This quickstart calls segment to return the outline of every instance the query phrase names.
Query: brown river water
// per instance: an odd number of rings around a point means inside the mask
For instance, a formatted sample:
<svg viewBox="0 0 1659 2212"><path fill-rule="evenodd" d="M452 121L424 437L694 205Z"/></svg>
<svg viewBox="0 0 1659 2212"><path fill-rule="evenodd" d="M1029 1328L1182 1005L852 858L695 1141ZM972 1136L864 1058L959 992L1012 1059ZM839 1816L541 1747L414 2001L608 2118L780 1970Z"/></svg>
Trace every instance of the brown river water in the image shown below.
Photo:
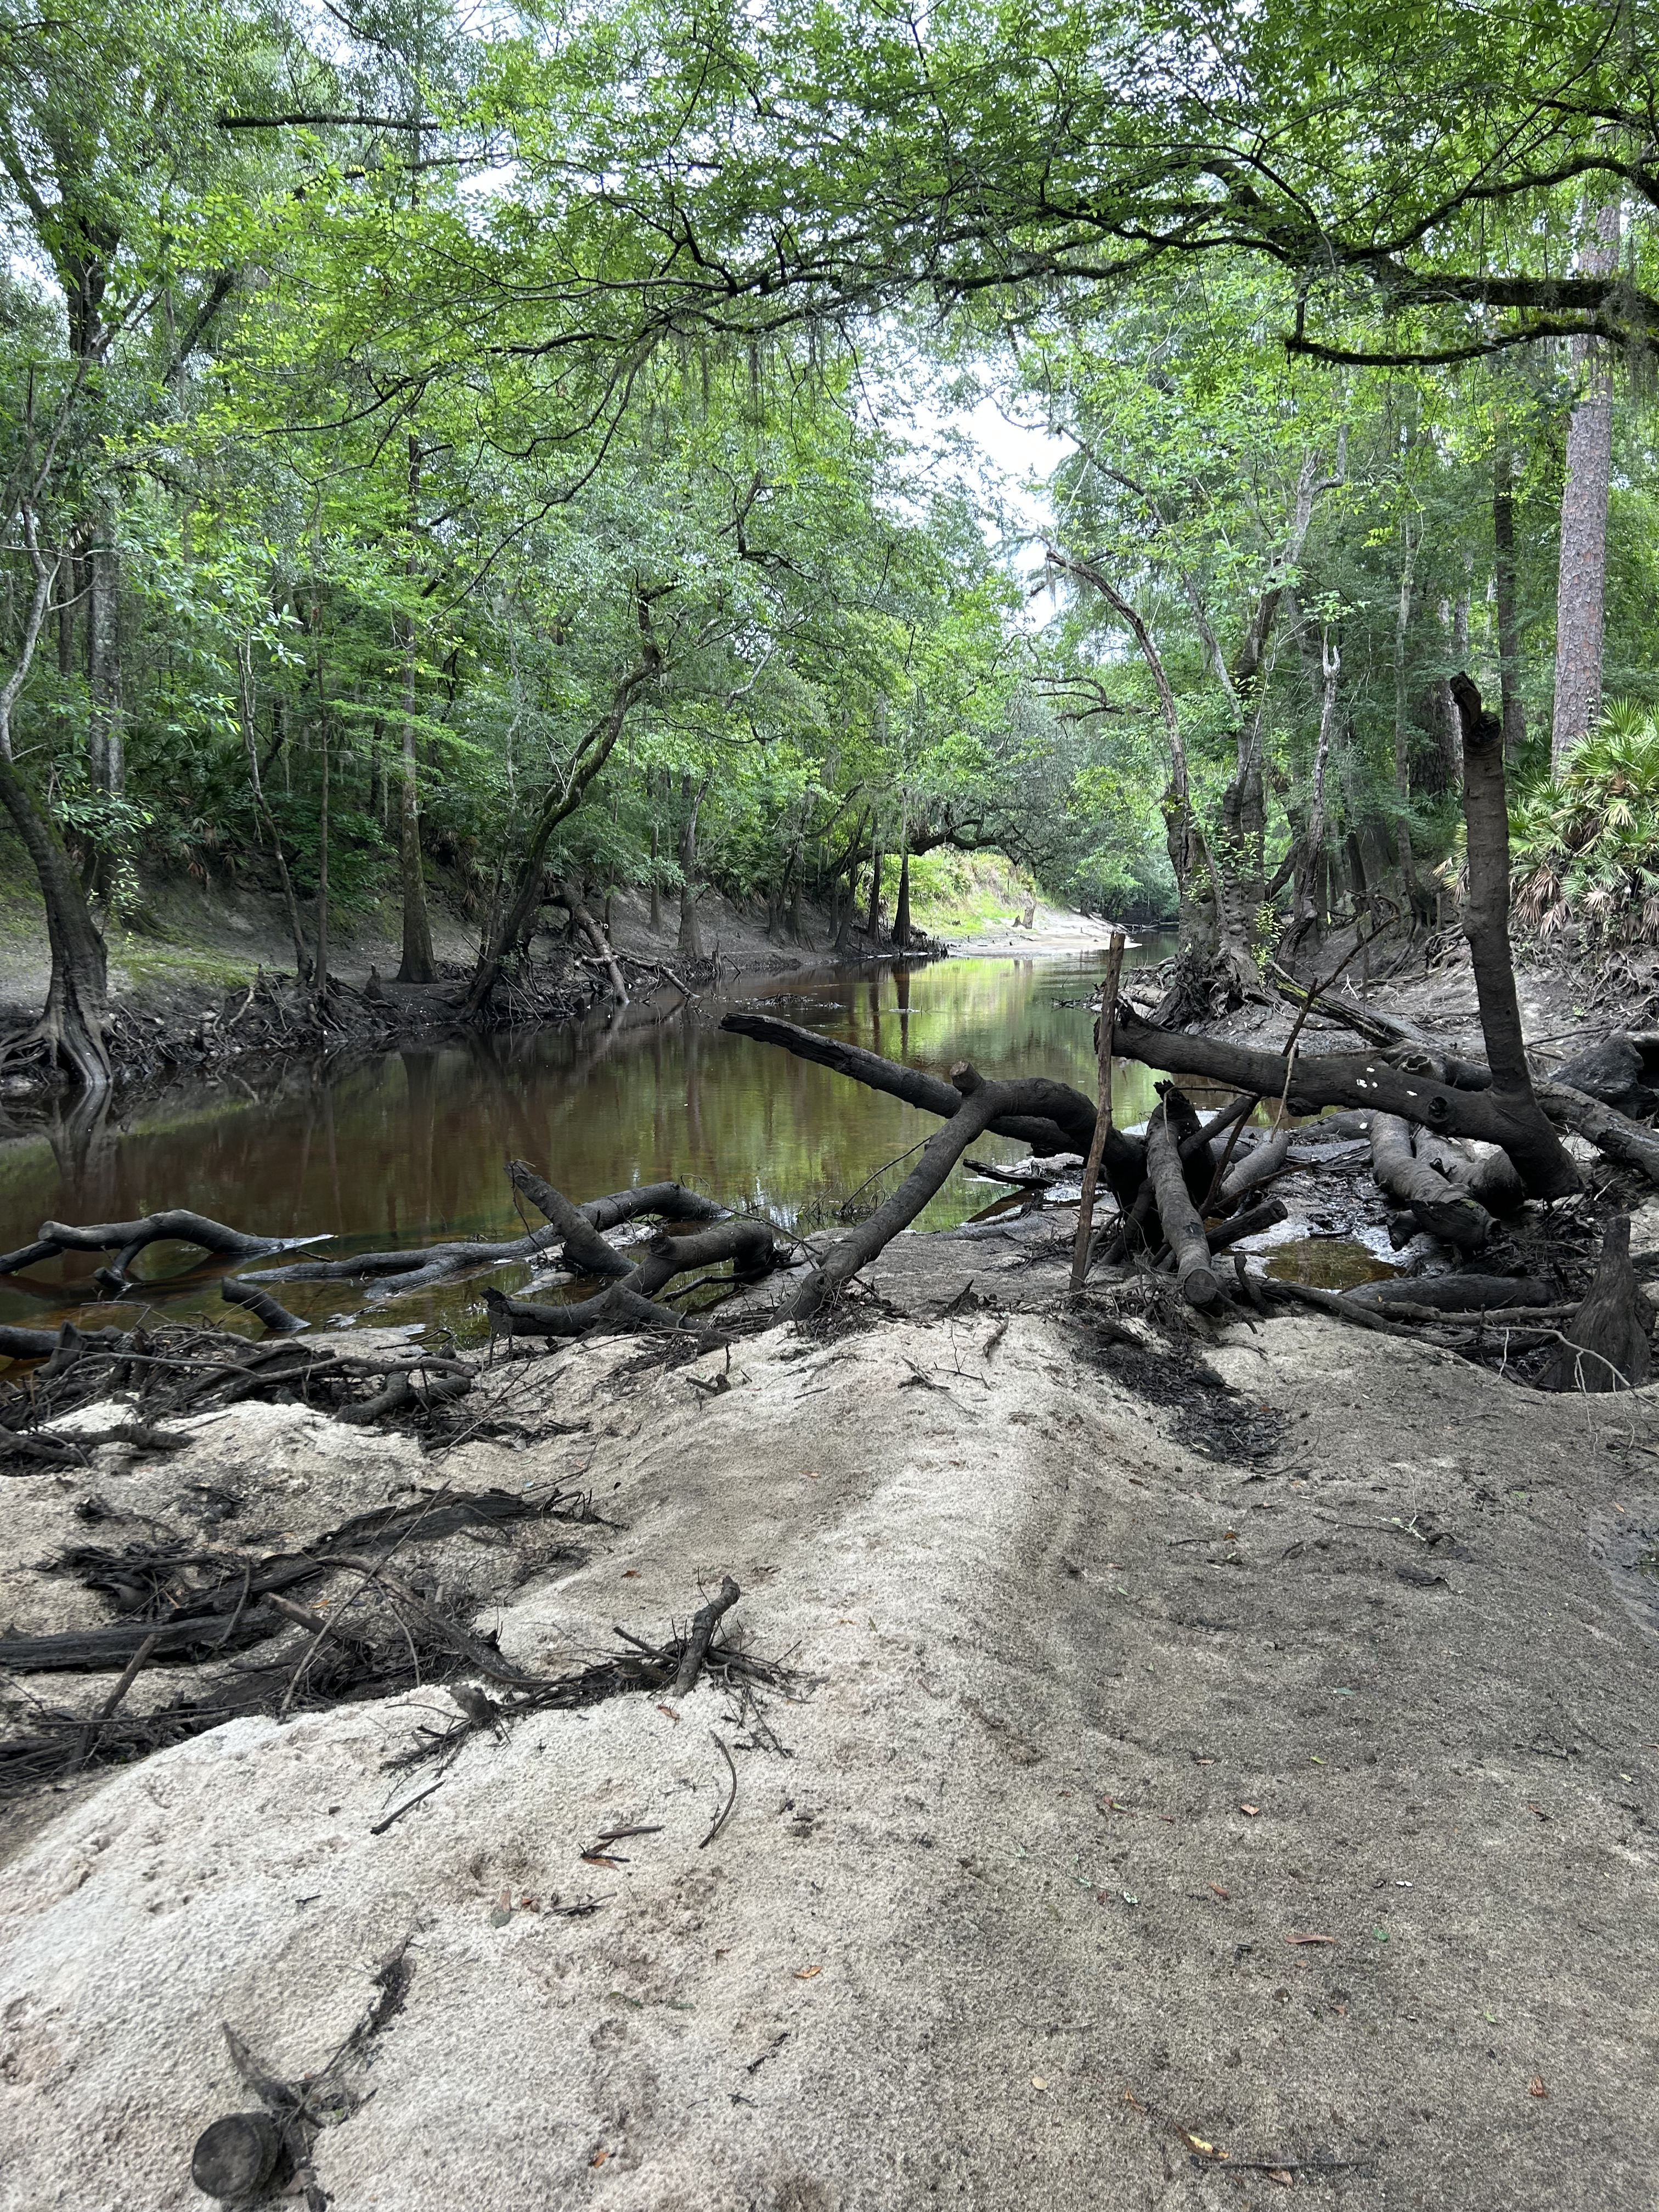
<svg viewBox="0 0 1659 2212"><path fill-rule="evenodd" d="M671 1011L646 1003L576 1025L501 1035L323 1067L309 1061L179 1089L120 1118L0 1138L0 1250L25 1244L44 1220L120 1220L181 1205L258 1235L328 1238L297 1257L522 1232L502 1164L526 1158L574 1200L669 1176L796 1231L833 1224L840 1204L864 1185L860 1212L903 1174L894 1164L938 1126L932 1115L718 1026L732 1004L751 1005L907 1063L941 1072L965 1057L988 1076L1048 1075L1094 1091L1091 994L1104 973L1103 952L1058 957L970 957L740 980L729 995ZM155 1246L145 1255L146 1298L94 1304L94 1255L70 1255L0 1283L0 1321L46 1327L68 1316L90 1325L200 1317L258 1334L258 1324L220 1301L217 1269L193 1268L187 1248ZM484 1329L476 1278L418 1295L368 1301L372 1287L353 1284L284 1285L283 1302L308 1320L432 1324L475 1340ZM920 1221L925 1230L958 1224L1005 1195L1003 1188L959 1168ZM1118 1062L1113 1098L1121 1126L1143 1121L1155 1103L1152 1070ZM986 1138L975 1156L1003 1162L1024 1156L1017 1142ZM530 1279L527 1267L505 1267L491 1278L511 1291ZM1152 937L1125 963L1152 964L1168 947Z"/></svg>

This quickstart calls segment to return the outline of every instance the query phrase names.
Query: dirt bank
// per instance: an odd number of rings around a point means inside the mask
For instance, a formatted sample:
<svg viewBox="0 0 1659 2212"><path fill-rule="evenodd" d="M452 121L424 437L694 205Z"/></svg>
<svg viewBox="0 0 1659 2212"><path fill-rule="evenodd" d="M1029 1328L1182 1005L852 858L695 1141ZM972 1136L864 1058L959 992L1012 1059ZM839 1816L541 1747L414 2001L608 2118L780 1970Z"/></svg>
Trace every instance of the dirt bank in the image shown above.
<svg viewBox="0 0 1659 2212"><path fill-rule="evenodd" d="M760 1711L706 1684L683 1699L641 1692L471 1734L449 1766L387 1767L460 1711L450 1690L231 1724L36 1808L0 1877L0 2203L140 2212L192 2204L191 2145L210 2120L253 2102L228 2063L222 2021L283 2078L319 2068L365 2010L375 1965L410 1937L404 2001L351 2063L356 2110L316 2138L315 2169L335 2208L896 2212L920 2204L1260 2208L1293 2188L1353 2208L1638 2207L1652 2203L1655 1938L1653 1586L1635 1564L1659 1537L1655 1398L1543 1399L1456 1361L1310 1318L1171 1345L1104 1317L1060 1316L1029 1240L903 1238L877 1272L890 1317L826 1345L774 1328L722 1358L668 1364L633 1342L579 1346L494 1374L509 1434L422 1461L413 1442L343 1431L302 1407L237 1407L164 1462L7 1480L5 1610L31 1625L90 1601L35 1564L85 1535L88 1494L118 1516L99 1535L292 1543L413 1485L580 1486L614 1525L557 1532L580 1556L548 1557L545 1525L404 1554L405 1576L454 1592L509 1661L556 1673L618 1648L613 1622L655 1642L728 1571L742 1587L736 1632L793 1674ZM32 1692L97 1704L108 1678L30 1678ZM178 1670L151 1668L132 1695L172 1695Z"/></svg>

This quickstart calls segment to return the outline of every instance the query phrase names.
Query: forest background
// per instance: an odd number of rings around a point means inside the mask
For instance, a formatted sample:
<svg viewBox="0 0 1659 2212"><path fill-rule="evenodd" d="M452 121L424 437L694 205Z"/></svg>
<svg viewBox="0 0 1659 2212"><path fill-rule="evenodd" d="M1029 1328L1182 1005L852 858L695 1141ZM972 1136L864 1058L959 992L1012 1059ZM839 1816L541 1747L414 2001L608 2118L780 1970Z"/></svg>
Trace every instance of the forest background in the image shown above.
<svg viewBox="0 0 1659 2212"><path fill-rule="evenodd" d="M1001 853L1060 900L1133 920L1172 919L1236 988L1273 949L1389 893L1434 921L1455 902L1459 736L1447 679L1467 667L1503 709L1522 918L1580 941L1659 928L1659 658L1650 362L1659 307L1646 289L1658 179L1650 15L1640 7L1129 8L1104 26L1073 4L687 6L676 0L471 10L438 0L61 7L46 16L0 6L0 167L10 252L0 285L5 550L0 609L0 862L45 901L53 975L40 1036L78 1081L106 1082L106 942L150 930L168 877L257 887L288 920L296 972L325 991L331 927L397 898L406 983L432 981L434 902L477 934L468 1006L480 1013L563 881L679 901L682 949L697 955L702 890L752 903L786 942L812 900L844 945L908 935L910 896L955 852ZM1000 497L963 422L992 403L1060 456L1032 504Z"/></svg>

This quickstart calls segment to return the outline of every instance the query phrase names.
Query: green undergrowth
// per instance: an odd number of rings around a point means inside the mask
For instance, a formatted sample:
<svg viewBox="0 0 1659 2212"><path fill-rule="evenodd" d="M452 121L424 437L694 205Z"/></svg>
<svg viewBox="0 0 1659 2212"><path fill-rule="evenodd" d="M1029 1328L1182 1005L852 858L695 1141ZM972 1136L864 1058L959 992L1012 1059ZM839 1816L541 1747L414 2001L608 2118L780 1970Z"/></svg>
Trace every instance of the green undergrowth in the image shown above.
<svg viewBox="0 0 1659 2212"><path fill-rule="evenodd" d="M911 859L911 904L913 922L931 935L948 935L1000 921L1023 911L1027 900L1042 896L1030 872L996 853L964 853L943 850ZM889 916L896 896L898 865L895 860L884 871L884 892Z"/></svg>

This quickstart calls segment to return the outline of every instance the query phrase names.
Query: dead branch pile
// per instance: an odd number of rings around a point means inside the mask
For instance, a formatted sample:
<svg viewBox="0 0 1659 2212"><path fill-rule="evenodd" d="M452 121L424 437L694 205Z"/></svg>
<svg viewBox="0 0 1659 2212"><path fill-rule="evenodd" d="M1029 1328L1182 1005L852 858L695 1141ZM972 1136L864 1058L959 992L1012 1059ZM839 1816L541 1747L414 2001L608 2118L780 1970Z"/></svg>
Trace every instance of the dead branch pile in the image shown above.
<svg viewBox="0 0 1659 2212"><path fill-rule="evenodd" d="M117 1548L88 1544L71 1547L46 1566L96 1593L118 1617L104 1627L0 1638L0 1666L22 1675L118 1673L112 1691L89 1715L19 1698L7 1707L18 1732L0 1743L0 1796L94 1765L120 1762L180 1741L239 1715L326 1706L469 1674L507 1683L529 1679L467 1625L474 1601L432 1595L390 1563L407 1543L431 1544L470 1529L501 1532L531 1521L582 1525L600 1521L586 1496L556 1488L538 1498L495 1490L470 1492L443 1489L357 1516L294 1551L265 1553L172 1538ZM137 1714L123 1709L132 1683L153 1664L210 1670L210 1678L156 1710ZM538 1567L584 1555L563 1542L539 1553ZM281 1638L282 1646L260 1662L220 1663ZM325 1612L313 1609L319 1586L330 1593Z"/></svg>
<svg viewBox="0 0 1659 2212"><path fill-rule="evenodd" d="M1363 1302L1279 1283L1249 1287L1241 1261L1231 1285L1210 1262L1218 1250L1284 1213L1279 1200L1245 1202L1291 1164L1292 1136L1279 1125L1232 1165L1237 1131L1218 1155L1216 1139L1265 1101L1276 1101L1275 1124L1340 1107L1345 1133L1367 1139L1376 1182L1395 1203L1396 1247L1423 1231L1450 1246L1463 1263L1492 1249L1500 1222L1517 1222L1529 1201L1554 1201L1584 1191L1585 1178L1559 1133L1565 1129L1659 1183L1659 1135L1633 1116L1659 1098L1644 1083L1651 1064L1641 1040L1626 1036L1572 1058L1552 1081L1535 1077L1522 1033L1508 934L1508 836L1499 726L1465 676L1451 685L1462 721L1469 890L1463 919L1477 989L1485 1055L1456 1055L1402 1022L1285 981L1301 1007L1282 1054L1158 1024L1115 993L1101 1012L1100 1063L1110 1054L1236 1090L1235 1104L1206 1126L1175 1084L1164 1083L1143 1141L1104 1125L1097 1146L1119 1216L1095 1237L1095 1261L1173 1273L1188 1307L1214 1317L1233 1312L1231 1289L1342 1312L1362 1326L1410 1333L1427 1307L1402 1322ZM942 1079L757 1012L729 1015L722 1026L813 1060L943 1118L916 1168L892 1198L820 1260L788 1310L799 1321L817 1310L912 1219L984 1130L1024 1139L1036 1156L1087 1154L1097 1141L1096 1105L1065 1085L987 1081L963 1063ZM1545 1387L1627 1388L1646 1378L1653 1315L1629 1267L1627 1222L1609 1231L1592 1293L1578 1299L1513 1280L1495 1297L1470 1297L1476 1328L1450 1331L1456 1349L1487 1340L1492 1312L1529 1313L1559 1304L1559 1331L1536 1321L1516 1347L1524 1353L1554 1346L1557 1355L1527 1375ZM1297 1051L1304 1020L1314 1012L1352 1029L1370 1048L1357 1053Z"/></svg>
<svg viewBox="0 0 1659 2212"><path fill-rule="evenodd" d="M141 1453L178 1449L191 1441L188 1432L168 1431L167 1422L219 1411L249 1399L310 1404L350 1425L365 1425L392 1414L422 1420L473 1388L477 1363L448 1355L416 1352L392 1358L362 1355L288 1339L262 1346L228 1332L186 1326L84 1333L66 1322L56 1334L18 1330L0 1333L0 1348L28 1358L49 1350L44 1364L22 1378L0 1382L0 1468L13 1472L42 1465L84 1466L95 1446L126 1443ZM103 1427L62 1426L65 1416L107 1402L117 1417Z"/></svg>
<svg viewBox="0 0 1659 2212"><path fill-rule="evenodd" d="M705 1675L733 1696L740 1721L769 1739L761 1700L763 1692L787 1693L795 1677L781 1662L766 1660L725 1636L723 1619L742 1594L728 1575L716 1593L663 1643L653 1644L617 1626L613 1631L624 1648L573 1673L553 1679L511 1684L497 1697L477 1694L457 1699L463 1708L456 1719L441 1730L418 1727L414 1742L386 1763L392 1769L407 1770L434 1760L446 1767L468 1740L480 1734L506 1730L517 1719L540 1711L579 1710L618 1695L643 1692L659 1698L684 1698Z"/></svg>

